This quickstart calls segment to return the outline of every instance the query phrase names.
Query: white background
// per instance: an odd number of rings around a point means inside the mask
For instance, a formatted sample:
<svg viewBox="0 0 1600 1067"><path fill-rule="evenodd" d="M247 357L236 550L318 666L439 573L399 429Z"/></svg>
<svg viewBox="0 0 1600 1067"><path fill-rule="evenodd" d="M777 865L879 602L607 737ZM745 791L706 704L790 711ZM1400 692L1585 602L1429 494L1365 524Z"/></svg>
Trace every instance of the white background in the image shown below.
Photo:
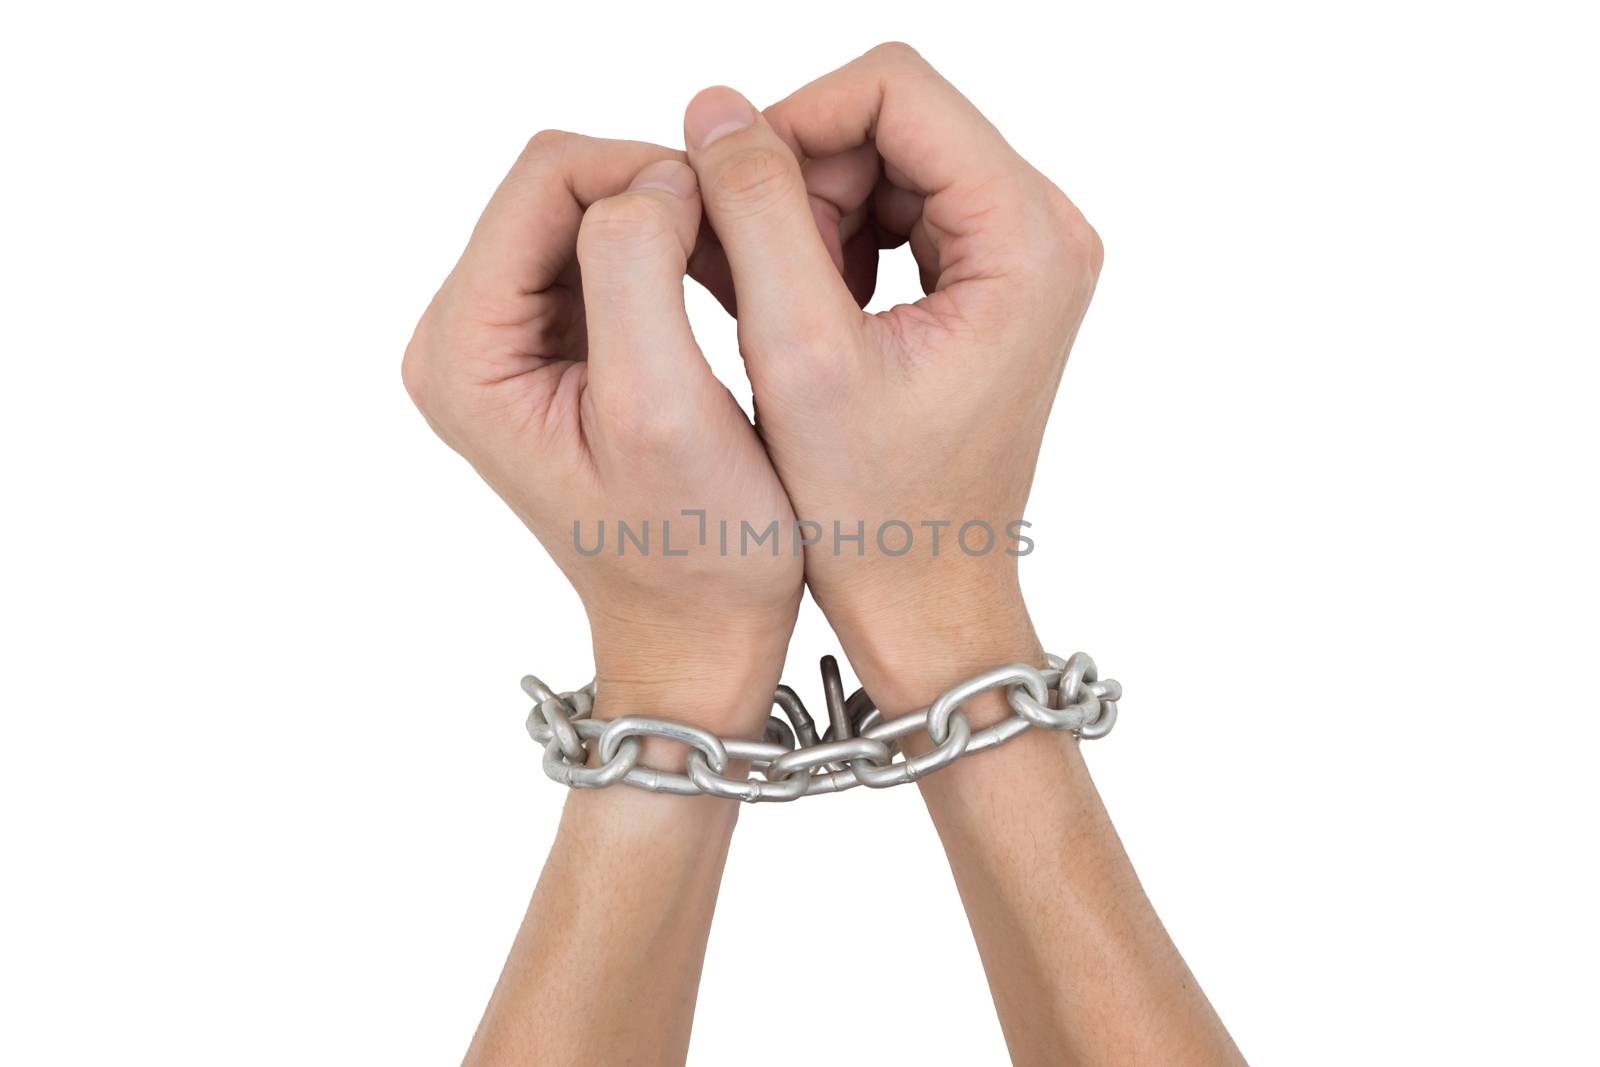
<svg viewBox="0 0 1600 1067"><path fill-rule="evenodd" d="M1107 269L1064 382L1029 511L1039 546L1023 572L1040 631L1054 651L1088 650L1127 687L1121 724L1089 759L1159 912L1246 1054L1258 1063L1595 1063L1595 785L1597 244L1594 34L1571 4L962 5L948 14L925 4L502 5L29 5L0 29L0 357L5 509L0 777L0 1060L10 1064L449 1064L463 1053L542 861L562 800L523 732L522 672L576 686L591 668L579 604L531 537L412 411L397 377L404 341L494 185L529 135L546 126L681 144L681 108L699 87L723 81L766 103L887 37L912 41L1080 204L1108 245ZM1003 1045L943 858L911 790L746 810L735 841L705 970L692 1063L1004 1062ZM696 327L720 373L747 395L728 319L696 291ZM834 645L808 602L785 675L815 700L815 659ZM897 254L878 302L915 297L913 273Z"/></svg>

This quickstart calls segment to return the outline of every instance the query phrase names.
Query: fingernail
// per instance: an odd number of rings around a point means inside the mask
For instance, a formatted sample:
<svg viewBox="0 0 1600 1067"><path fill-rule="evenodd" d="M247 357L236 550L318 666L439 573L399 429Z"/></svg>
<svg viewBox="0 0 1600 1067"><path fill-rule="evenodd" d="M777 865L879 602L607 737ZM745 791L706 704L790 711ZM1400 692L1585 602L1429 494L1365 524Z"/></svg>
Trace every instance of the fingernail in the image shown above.
<svg viewBox="0 0 1600 1067"><path fill-rule="evenodd" d="M755 120L754 108L739 93L727 87L719 86L704 90L691 101L685 116L685 131L689 142L702 150L725 136L750 126Z"/></svg>
<svg viewBox="0 0 1600 1067"><path fill-rule="evenodd" d="M629 187L633 190L652 189L663 190L680 199L687 199L694 195L697 189L697 181L694 173L689 166L676 160L669 159L656 162L642 168Z"/></svg>

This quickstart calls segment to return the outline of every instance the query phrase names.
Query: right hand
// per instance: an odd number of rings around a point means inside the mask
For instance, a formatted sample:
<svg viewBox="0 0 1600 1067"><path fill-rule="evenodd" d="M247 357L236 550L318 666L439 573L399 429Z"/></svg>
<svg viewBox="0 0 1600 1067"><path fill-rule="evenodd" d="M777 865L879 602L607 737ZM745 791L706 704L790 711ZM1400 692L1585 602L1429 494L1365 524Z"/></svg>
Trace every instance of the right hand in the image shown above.
<svg viewBox="0 0 1600 1067"><path fill-rule="evenodd" d="M438 434L469 461L540 539L582 598L593 632L599 699L610 716L637 711L675 715L719 732L758 735L766 718L801 594L801 563L790 550L736 554L720 551L720 525L787 528L793 523L789 502L750 423L703 359L684 310L683 277L702 217L696 180L678 154L656 146L552 133L535 138L495 194L460 261L420 320L402 366L407 389ZM616 523L623 519L647 530L648 550L624 547ZM600 553L577 546L579 523L587 545L598 542L603 521L611 538Z"/></svg>
<svg viewBox="0 0 1600 1067"><path fill-rule="evenodd" d="M1023 605L1006 525L1023 516L1045 424L1067 355L1092 294L1103 257L1098 237L1065 195L1017 154L977 110L909 47L884 44L759 114L732 89L708 88L690 103L685 121L689 160L699 177L707 217L725 253L733 291L718 294L737 311L739 338L758 407L758 426L798 516L824 524L823 542L806 550L806 578L868 691L886 708L927 699L927 687L1000 662L1042 659ZM909 241L927 296L872 316L858 307L875 267L876 248ZM915 542L906 555L886 555L874 540L881 523L908 523ZM958 542L958 529L971 519L987 523L995 537L988 553L970 554ZM867 535L861 556L852 542L834 554L833 521L853 535L860 520ZM906 531L891 524L885 534L888 549L899 550ZM947 521L935 555L929 522ZM975 525L965 543L976 551L986 538Z"/></svg>

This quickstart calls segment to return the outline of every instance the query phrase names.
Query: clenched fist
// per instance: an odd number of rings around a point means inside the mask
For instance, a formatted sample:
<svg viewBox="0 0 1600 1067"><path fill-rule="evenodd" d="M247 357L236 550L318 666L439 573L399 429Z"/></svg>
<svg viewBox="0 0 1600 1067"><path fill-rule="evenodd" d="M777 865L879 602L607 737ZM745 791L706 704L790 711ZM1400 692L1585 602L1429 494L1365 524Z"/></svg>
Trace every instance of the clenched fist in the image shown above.
<svg viewBox="0 0 1600 1067"><path fill-rule="evenodd" d="M797 515L825 527L820 540L806 549L806 578L870 693L884 706L905 711L969 671L1019 659L1042 662L1017 583L1017 538L1047 418L1070 348L1094 290L1103 255L1098 237L1065 195L1017 154L974 107L909 47L885 44L760 113L732 89L707 89L689 105L685 139L720 249L698 255L694 269L737 314L739 339L755 394L760 430ZM908 243L920 270L926 298L871 316L860 309L872 288L879 248Z"/></svg>
<svg viewBox="0 0 1600 1067"><path fill-rule="evenodd" d="M790 504L749 421L706 363L690 330L683 299L684 272L702 220L697 178L677 153L648 145L549 132L536 136L498 189L460 260L421 319L403 362L409 393L440 436L467 459L533 531L581 594L593 630L599 698L609 715L633 711L674 714L722 731L760 733L794 619L801 588L801 559L793 552L724 552L718 530L793 525Z"/></svg>

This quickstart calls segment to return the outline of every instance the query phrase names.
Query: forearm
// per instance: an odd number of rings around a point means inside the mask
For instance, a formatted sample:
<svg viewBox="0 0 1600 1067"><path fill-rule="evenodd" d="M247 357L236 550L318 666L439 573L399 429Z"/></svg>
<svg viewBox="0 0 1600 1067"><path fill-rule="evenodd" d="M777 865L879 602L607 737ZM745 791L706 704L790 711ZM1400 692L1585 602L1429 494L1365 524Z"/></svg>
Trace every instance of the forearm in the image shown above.
<svg viewBox="0 0 1600 1067"><path fill-rule="evenodd" d="M499 982L465 1060L467 1065L624 1063L681 1064L685 1058L706 941L738 806L719 800L648 794L626 787L573 792L567 801L555 842Z"/></svg>
<svg viewBox="0 0 1600 1067"><path fill-rule="evenodd" d="M471 1067L535 1063L552 1067L595 1063L678 1064L684 1063L709 929L739 804L717 799L650 793L619 784L611 788L570 792L552 849L498 984L465 1061ZM668 678L666 661L652 666L642 638L597 634L597 659L602 664L595 715L610 719L634 712L688 721L694 714L723 733L745 732L769 707L780 660L768 647L743 649L695 680ZM682 772L686 749L658 738L644 738L640 764L662 770ZM620 676L606 650L613 645L629 649L644 683ZM733 642L716 645L726 653Z"/></svg>
<svg viewBox="0 0 1600 1067"><path fill-rule="evenodd" d="M1049 1063L1184 1064L1240 1062L1237 1051L1147 900L1071 737L1034 731L982 758L963 762L924 784L923 795L943 843L973 928L1015 1064Z"/></svg>
<svg viewBox="0 0 1600 1067"><path fill-rule="evenodd" d="M1077 1063L1184 1064L1243 1062L1225 1030L1169 938L1137 879L1071 736L1032 729L1006 745L953 764L920 784L972 926L1013 1060L1018 1065ZM887 695L878 702L893 714L917 709L966 676L1006 662L1043 663L1043 652L1018 600L1014 611L1000 606L979 612L987 624L1012 616L1002 630L989 625L930 641L904 635L891 650L881 641L864 673ZM994 691L965 705L975 730L1009 713L1003 695Z"/></svg>

